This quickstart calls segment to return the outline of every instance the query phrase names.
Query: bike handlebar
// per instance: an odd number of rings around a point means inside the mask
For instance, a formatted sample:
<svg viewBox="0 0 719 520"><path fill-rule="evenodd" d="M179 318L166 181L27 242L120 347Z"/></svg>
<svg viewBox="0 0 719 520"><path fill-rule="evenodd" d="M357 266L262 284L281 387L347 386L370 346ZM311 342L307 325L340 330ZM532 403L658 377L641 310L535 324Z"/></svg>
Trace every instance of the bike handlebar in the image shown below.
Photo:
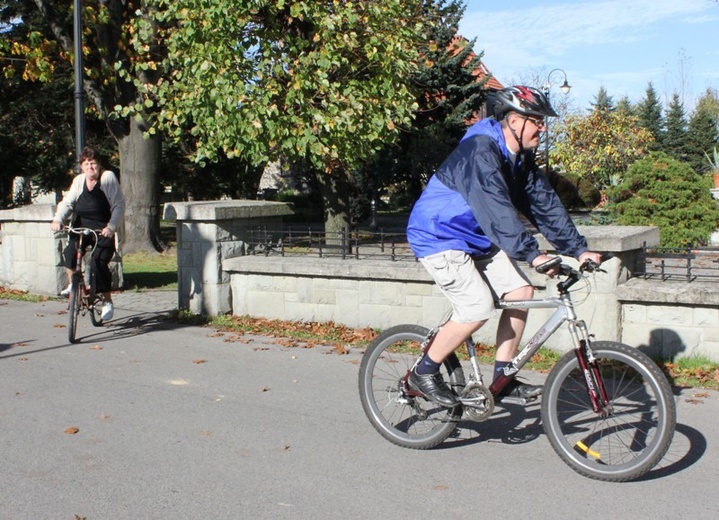
<svg viewBox="0 0 719 520"><path fill-rule="evenodd" d="M570 287L582 278L585 272L606 272L600 268L601 263L609 259L611 255L602 255L602 262L598 264L591 259L585 260L577 270L566 264L562 263L562 259L558 256L553 258L548 261L536 266L535 270L541 274L545 274L554 267L558 267L560 277L561 276L567 277L556 286L560 294L566 293Z"/></svg>

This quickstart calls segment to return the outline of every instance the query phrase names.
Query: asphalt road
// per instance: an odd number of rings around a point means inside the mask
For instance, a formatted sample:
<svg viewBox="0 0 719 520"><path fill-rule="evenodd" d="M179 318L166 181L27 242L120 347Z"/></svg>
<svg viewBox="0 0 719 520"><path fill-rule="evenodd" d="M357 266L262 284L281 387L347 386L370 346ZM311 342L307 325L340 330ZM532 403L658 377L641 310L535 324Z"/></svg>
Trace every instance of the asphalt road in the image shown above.
<svg viewBox="0 0 719 520"><path fill-rule="evenodd" d="M28 303L0 300L0 445L3 449L0 476L0 520L146 519L465 519L471 517L549 519L662 519L714 517L719 509L719 392L678 391L678 428L666 460L639 482L617 484L594 481L575 474L553 453L539 423L539 407L498 409L486 423L463 423L458 435L430 452L398 448L380 437L365 418L358 398L357 381L360 351L339 355L330 348L291 348L272 338L218 333L212 329L182 326L164 321L161 314L174 306L172 294L130 293L117 296L116 319L103 328L92 328L88 318L81 319L81 344L68 344L64 302Z"/></svg>

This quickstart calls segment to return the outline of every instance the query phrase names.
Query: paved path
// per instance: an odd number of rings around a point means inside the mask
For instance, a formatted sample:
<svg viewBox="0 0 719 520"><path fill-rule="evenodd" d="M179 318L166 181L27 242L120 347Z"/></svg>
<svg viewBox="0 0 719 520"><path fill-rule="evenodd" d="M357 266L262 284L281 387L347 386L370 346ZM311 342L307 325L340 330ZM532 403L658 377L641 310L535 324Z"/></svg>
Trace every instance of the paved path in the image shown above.
<svg viewBox="0 0 719 520"><path fill-rule="evenodd" d="M577 475L557 459L541 430L538 407L500 412L482 424L464 424L458 436L437 449L421 452L398 448L383 440L372 428L362 413L357 390L358 351L340 356L328 348L290 348L271 338L218 333L212 329L184 326L164 321L162 314L175 308L174 292L118 294L116 317L107 327L95 328L82 319L81 344L68 345L63 302L28 303L0 300L0 445L3 451L0 478L0 520L146 519L463 519L479 517L521 519L664 519L713 517L719 509L717 486L719 479L719 393L683 391L677 396L679 423L674 443L662 466L637 483L619 484L596 482Z"/></svg>

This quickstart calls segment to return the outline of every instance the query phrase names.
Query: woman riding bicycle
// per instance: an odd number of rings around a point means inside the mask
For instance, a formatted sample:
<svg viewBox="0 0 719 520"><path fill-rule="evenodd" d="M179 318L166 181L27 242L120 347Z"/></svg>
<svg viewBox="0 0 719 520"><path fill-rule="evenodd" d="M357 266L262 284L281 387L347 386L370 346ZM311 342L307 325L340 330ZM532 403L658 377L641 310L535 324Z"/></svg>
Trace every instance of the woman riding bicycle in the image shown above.
<svg viewBox="0 0 719 520"><path fill-rule="evenodd" d="M103 160L100 154L92 148L86 146L81 153L80 162L82 173L75 177L68 192L59 204L50 228L56 232L61 230L64 222L71 216L72 227L83 227L99 230L97 242L91 258L91 271L95 276L95 292L103 294L102 321L113 319L114 310L111 293L112 279L109 264L116 250L115 234L124 217L125 205L125 198L116 175L110 170L102 171ZM63 254L69 281L75 266L79 235L71 233ZM89 234L83 242L85 246L92 246L95 239ZM70 295L71 283L60 294L64 296Z"/></svg>
<svg viewBox="0 0 719 520"><path fill-rule="evenodd" d="M540 251L536 240L527 230L518 215L518 210L542 232L561 254L601 263L600 254L589 252L585 239L579 234L555 192L534 161L534 152L539 144L545 118L557 116L545 95L534 87L515 86L491 93L489 103L495 117L481 120L470 128L459 145L438 169L412 210L406 234L412 250L449 300L453 311L452 317L439 331L422 361L409 378L410 386L438 404L451 407L460 402L437 373L442 362L495 312L494 299L516 300L533 298L533 288L515 261L526 261L534 267L552 259ZM527 310L507 309L502 312L498 327L495 377L514 357L526 323ZM529 398L538 396L542 388L513 381L506 389L506 396Z"/></svg>

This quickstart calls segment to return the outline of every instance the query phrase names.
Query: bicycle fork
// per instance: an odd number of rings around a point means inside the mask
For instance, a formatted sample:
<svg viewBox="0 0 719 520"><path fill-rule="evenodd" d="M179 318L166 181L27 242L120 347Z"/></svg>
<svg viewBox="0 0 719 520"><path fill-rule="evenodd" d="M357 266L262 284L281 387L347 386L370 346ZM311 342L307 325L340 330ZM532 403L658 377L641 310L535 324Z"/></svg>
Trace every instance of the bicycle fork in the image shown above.
<svg viewBox="0 0 719 520"><path fill-rule="evenodd" d="M611 415L612 409L598 364L591 348L591 340L587 329L586 324L583 320L578 320L570 324L569 329L575 343L575 353L594 412L604 417Z"/></svg>

